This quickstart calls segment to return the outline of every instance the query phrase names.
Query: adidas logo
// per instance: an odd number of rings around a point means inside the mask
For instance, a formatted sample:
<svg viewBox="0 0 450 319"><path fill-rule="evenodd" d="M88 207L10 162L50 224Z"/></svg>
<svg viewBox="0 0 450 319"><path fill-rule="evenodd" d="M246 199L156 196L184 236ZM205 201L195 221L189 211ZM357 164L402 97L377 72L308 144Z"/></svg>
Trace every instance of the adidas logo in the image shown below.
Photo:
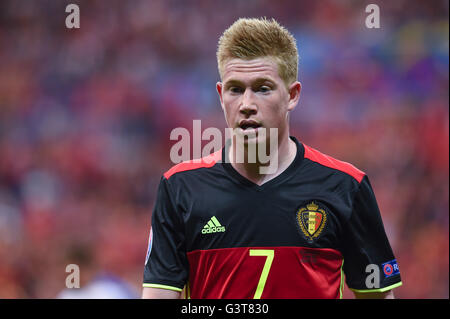
<svg viewBox="0 0 450 319"><path fill-rule="evenodd" d="M220 224L220 223L214 215L203 228L202 230L202 234L214 233L219 232L225 232L225 227Z"/></svg>

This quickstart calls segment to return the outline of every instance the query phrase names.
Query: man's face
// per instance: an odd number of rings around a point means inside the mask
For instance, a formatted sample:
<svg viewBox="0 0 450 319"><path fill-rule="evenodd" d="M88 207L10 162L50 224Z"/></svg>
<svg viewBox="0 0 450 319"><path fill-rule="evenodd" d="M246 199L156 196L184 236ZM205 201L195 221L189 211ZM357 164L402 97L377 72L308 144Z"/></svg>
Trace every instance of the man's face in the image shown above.
<svg viewBox="0 0 450 319"><path fill-rule="evenodd" d="M231 59L224 64L223 82L218 82L216 87L221 101L228 127L234 129L238 134L243 133L257 136L258 131L265 127L268 137L270 128L278 128L278 137L282 137L288 133L288 112L294 109L298 102L301 86L299 82L294 82L287 88L283 80L279 75L277 63L271 58L265 57L250 60L236 59Z"/></svg>

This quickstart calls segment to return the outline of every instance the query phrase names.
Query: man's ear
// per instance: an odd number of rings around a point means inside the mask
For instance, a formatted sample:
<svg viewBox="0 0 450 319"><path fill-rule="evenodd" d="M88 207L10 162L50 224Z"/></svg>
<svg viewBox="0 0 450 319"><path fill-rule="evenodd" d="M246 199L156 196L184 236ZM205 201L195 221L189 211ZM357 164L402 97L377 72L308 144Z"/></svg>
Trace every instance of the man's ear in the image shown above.
<svg viewBox="0 0 450 319"><path fill-rule="evenodd" d="M302 86L300 82L296 81L289 86L288 90L289 98L288 107L288 111L292 111L297 106L300 96L300 94Z"/></svg>
<svg viewBox="0 0 450 319"><path fill-rule="evenodd" d="M219 96L220 101L222 108L223 109L224 109L223 98L223 83L221 82L217 82L216 85L216 89Z"/></svg>

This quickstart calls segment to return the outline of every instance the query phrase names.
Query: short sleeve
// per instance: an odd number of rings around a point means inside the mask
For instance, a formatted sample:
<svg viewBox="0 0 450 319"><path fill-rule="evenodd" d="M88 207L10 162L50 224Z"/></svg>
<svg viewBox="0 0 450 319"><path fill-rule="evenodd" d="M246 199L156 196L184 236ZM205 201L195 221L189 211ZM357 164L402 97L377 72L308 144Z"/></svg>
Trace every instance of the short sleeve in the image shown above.
<svg viewBox="0 0 450 319"><path fill-rule="evenodd" d="M357 292L383 292L392 289L401 285L401 280L398 265L386 234L376 199L368 178L366 175L360 183L359 188L354 197L352 213L348 221L343 228L344 232L343 237L344 272L347 284L350 289Z"/></svg>
<svg viewBox="0 0 450 319"><path fill-rule="evenodd" d="M162 177L158 188L156 202L152 214L151 231L150 229L149 241L144 271L143 287L161 288L170 290L181 291L187 281L188 273L188 263L186 254L185 243L184 227L181 215L176 210L170 190L168 180L164 177Z"/></svg>

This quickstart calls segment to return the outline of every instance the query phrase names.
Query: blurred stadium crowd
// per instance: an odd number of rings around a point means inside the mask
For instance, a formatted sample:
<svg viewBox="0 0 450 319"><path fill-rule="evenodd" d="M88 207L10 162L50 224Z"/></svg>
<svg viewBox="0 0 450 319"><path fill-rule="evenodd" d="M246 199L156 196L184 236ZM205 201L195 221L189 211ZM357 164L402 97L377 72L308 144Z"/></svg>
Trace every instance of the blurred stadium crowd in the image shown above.
<svg viewBox="0 0 450 319"><path fill-rule="evenodd" d="M76 1L81 11L81 29L65 28L65 6L73 1L33 1L1 1L0 6L0 298L56 298L65 287L66 265L73 263L81 266L81 287L101 275L123 283L129 291L128 297L139 297L154 195L162 173L173 165L169 158L170 147L176 142L169 139L170 131L176 127L191 128L193 119L201 119L203 128L214 126L222 130L226 125L215 90L215 83L219 80L215 57L217 41L222 32L239 17L274 17L296 36L300 53L299 78L303 85L300 103L291 116L292 133L305 143L332 156L352 163L369 175L379 203L386 230L399 264L404 285L395 291L397 298L449 298L449 82L448 1L380 1L381 29L367 29L364 24L366 3L362 1L143 1ZM345 298L353 295L346 288Z"/></svg>

